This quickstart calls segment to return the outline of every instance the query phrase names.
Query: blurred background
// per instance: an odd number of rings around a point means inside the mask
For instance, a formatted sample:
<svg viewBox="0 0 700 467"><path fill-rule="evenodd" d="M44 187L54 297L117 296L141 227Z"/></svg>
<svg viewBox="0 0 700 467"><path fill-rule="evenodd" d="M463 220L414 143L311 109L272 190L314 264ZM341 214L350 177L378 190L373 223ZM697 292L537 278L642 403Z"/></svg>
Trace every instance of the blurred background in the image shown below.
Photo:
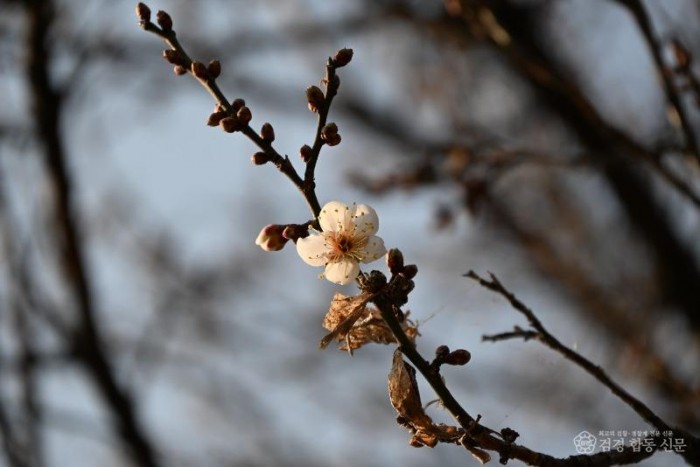
<svg viewBox="0 0 700 467"><path fill-rule="evenodd" d="M584 429L602 438L620 439L600 432L647 430L651 428L592 378L536 342L481 343L481 336L528 325L506 302L461 276L469 270L493 273L535 311L553 335L599 365L666 420L697 434L700 429L700 212L699 85L700 5L692 0L493 0L364 0L158 1L148 6L170 12L180 40L194 59L222 61L220 85L229 99L244 97L253 114L254 129L269 121L276 131L275 147L300 169L299 147L312 143L317 120L306 108L304 88L321 80L326 59L345 46L355 50L353 63L340 70L341 87L329 118L338 124L343 143L322 151L317 172L319 200L370 203L380 215L380 236L420 269L407 308L420 327L419 349L428 357L441 343L473 353L469 366L444 369L445 382L468 412L493 429L513 428L527 447L561 457L576 454L572 439ZM292 244L276 254L264 252L253 243L263 225L308 221L310 212L292 185L271 166L254 167L248 159L256 149L245 137L205 126L214 102L192 77L176 77L160 56L165 44L139 29L132 1L0 0L0 466L462 465L476 462L455 446L415 449L408 446L409 433L397 424L386 390L392 346L362 347L352 358L334 348L318 351L322 318L334 293L356 290L316 279L319 271L300 261ZM680 456L660 452L643 465L683 465ZM436 404L427 411L437 422L451 420ZM420 382L425 403L433 393Z"/></svg>

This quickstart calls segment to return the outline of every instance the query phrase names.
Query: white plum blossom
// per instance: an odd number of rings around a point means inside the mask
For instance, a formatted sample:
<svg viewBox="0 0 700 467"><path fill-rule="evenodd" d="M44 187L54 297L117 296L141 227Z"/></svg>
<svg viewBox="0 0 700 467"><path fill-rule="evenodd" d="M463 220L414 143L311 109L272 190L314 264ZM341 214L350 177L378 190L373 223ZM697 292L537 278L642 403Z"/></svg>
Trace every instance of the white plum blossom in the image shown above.
<svg viewBox="0 0 700 467"><path fill-rule="evenodd" d="M308 237L299 239L296 244L298 254L308 264L312 266L325 266L324 277L332 282L343 285L347 284L356 278L359 273L359 263L369 263L382 257L387 251L381 238L376 235L379 225L378 217L374 209L369 206L363 204L348 206L341 202L331 201L322 208L318 219L322 232L312 231Z"/></svg>

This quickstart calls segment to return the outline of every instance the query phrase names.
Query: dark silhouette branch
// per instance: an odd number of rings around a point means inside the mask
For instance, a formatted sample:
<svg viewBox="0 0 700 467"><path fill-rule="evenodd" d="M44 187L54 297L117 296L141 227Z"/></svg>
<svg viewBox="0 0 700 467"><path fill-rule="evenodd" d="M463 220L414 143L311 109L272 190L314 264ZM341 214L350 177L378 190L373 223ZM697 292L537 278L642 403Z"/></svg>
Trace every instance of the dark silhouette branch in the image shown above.
<svg viewBox="0 0 700 467"><path fill-rule="evenodd" d="M688 450L678 453L691 463L700 461L700 440L684 430L669 425L641 401L630 394L622 387L610 378L604 370L576 352L564 345L546 329L531 309L524 304L511 292L502 285L495 275L490 274L490 280L484 279L473 271L469 271L465 276L475 281L484 287L505 297L513 308L525 316L531 326L537 334L536 339L554 350L586 371L630 407L641 417L660 432L670 432L681 435L688 445ZM521 337L532 337L529 333L521 334Z"/></svg>
<svg viewBox="0 0 700 467"><path fill-rule="evenodd" d="M49 72L51 53L48 35L54 16L54 3L49 0L30 0L24 3L28 25L27 46L27 78L30 85L34 120L54 196L54 225L61 270L68 285L75 298L80 319L71 341L79 361L95 383L106 404L110 408L122 441L129 449L135 462L145 467L158 466L153 449L137 419L133 401L126 392L117 382L95 320L95 308L87 268L87 264L73 199L73 187L67 167L67 160L61 135L61 96L52 85Z"/></svg>

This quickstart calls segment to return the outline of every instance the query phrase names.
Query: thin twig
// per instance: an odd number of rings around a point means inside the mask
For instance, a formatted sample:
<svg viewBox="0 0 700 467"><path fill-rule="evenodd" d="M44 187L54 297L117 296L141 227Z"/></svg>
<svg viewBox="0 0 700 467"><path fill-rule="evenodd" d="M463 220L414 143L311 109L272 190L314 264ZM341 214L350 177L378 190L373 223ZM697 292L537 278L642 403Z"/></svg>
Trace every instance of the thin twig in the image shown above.
<svg viewBox="0 0 700 467"><path fill-rule="evenodd" d="M660 76L663 87L668 103L673 107L679 118L682 131L686 141L688 151L700 162L700 153L698 145L697 137L691 125L689 116L681 101L680 97L672 80L672 76L667 68L664 64L661 47L654 33L651 19L643 3L639 0L614 0L619 4L627 8L634 17L637 22L651 54L659 76Z"/></svg>
<svg viewBox="0 0 700 467"><path fill-rule="evenodd" d="M314 217L318 217L320 210L320 205L313 185L315 162L307 165L306 172L304 179L297 172L288 156L283 156L273 147L272 143L263 139L247 122L240 131L268 156L270 161L284 174L303 195ZM183 62L183 67L192 75L191 66L193 62L178 40L174 30L166 31L150 21L141 21L140 26L146 31L152 33L159 37L173 50L179 54ZM204 79L196 78L200 83L223 109L230 115L234 115L232 105L218 85L215 78L208 77ZM328 106L324 105L325 114L319 113L319 129L317 138L320 138L321 119L327 116L330 99L328 99ZM317 160L318 154L318 149L315 153Z"/></svg>
<svg viewBox="0 0 700 467"><path fill-rule="evenodd" d="M604 370L573 350L563 344L547 330L531 309L522 302L511 292L503 286L494 274L489 273L490 280L484 279L472 270L464 275L484 287L505 297L513 308L524 315L538 335L538 340L562 355L566 358L582 368L605 386L640 416L660 432L674 432L682 435L688 443L688 450L679 454L688 460L700 460L700 440L684 430L671 426L655 413L644 403L630 394L606 374Z"/></svg>

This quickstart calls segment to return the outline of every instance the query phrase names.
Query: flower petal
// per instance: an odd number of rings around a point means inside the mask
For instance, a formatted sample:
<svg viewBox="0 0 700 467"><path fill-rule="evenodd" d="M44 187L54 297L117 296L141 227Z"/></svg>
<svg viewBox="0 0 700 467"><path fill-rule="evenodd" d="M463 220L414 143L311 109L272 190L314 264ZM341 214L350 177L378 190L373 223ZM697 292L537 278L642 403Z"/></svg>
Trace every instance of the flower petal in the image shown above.
<svg viewBox="0 0 700 467"><path fill-rule="evenodd" d="M325 232L338 232L343 230L347 230L351 228L351 221L350 208L342 202L336 201L332 201L325 204L322 209L318 219L322 230Z"/></svg>
<svg viewBox="0 0 700 467"><path fill-rule="evenodd" d="M358 276L359 272L359 263L349 260L343 260L341 261L327 264L325 270L325 276L328 280L337 284L344 285L348 284Z"/></svg>
<svg viewBox="0 0 700 467"><path fill-rule="evenodd" d="M297 251L303 261L312 266L322 266L327 262L326 255L328 248L327 248L324 236L319 234L312 234L307 237L298 239L296 245Z"/></svg>
<svg viewBox="0 0 700 467"><path fill-rule="evenodd" d="M368 238L367 245L363 248L362 255L362 263L369 263L379 259L387 253L387 249L385 247L383 239L377 236L373 235Z"/></svg>
<svg viewBox="0 0 700 467"><path fill-rule="evenodd" d="M376 234L379 228L379 221L375 210L369 206L364 204L360 204L355 207L353 215L353 221L355 225L355 233L367 236Z"/></svg>

